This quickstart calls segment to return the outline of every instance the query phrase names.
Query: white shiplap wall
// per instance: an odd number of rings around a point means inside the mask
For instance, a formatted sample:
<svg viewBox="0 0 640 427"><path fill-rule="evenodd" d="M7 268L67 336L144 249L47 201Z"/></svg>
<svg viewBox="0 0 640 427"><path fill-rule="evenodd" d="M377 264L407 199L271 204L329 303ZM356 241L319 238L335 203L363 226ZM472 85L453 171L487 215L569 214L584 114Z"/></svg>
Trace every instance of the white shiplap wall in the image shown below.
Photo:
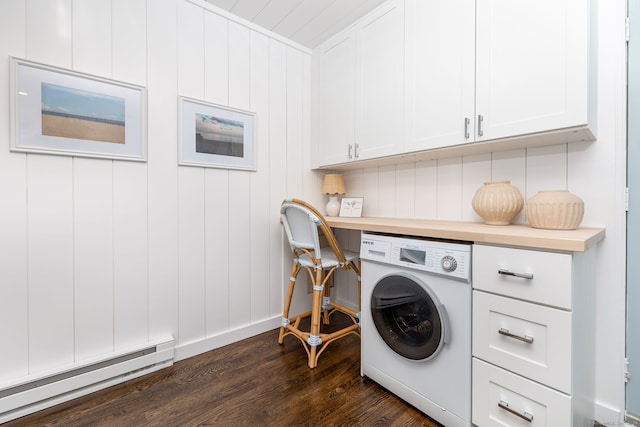
<svg viewBox="0 0 640 427"><path fill-rule="evenodd" d="M482 221L472 208L471 201L475 193L485 181L508 180L519 189L525 199L534 195L541 189L571 189L568 181L567 166L569 159L569 147L565 144L458 157L349 170L344 172L347 195L365 197L363 216L373 216L470 221ZM525 223L524 211L513 220L517 223Z"/></svg>
<svg viewBox="0 0 640 427"><path fill-rule="evenodd" d="M278 204L291 191L302 198L310 185L319 185L308 166L310 51L218 14L205 2L181 0L148 1L144 0L8 0L0 3L0 52L6 65L0 68L0 81L8 82L8 57L14 56L143 86L148 90L148 161L144 163L9 152L9 85L0 85L0 143L0 237L0 334L4 342L0 358L0 384L98 356L171 334L178 342L178 359L278 326L281 314L283 277L288 277L288 257L278 220ZM257 172L177 166L179 95L249 110L257 114Z"/></svg>

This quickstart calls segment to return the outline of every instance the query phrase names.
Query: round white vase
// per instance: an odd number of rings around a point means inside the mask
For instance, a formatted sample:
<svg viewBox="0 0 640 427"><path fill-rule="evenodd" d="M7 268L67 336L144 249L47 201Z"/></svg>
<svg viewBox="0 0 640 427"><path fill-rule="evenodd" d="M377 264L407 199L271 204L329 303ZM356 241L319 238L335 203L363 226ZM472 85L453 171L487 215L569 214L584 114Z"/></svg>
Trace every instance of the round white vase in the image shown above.
<svg viewBox="0 0 640 427"><path fill-rule="evenodd" d="M329 201L326 206L326 212L327 216L332 217L336 217L339 215L341 206L338 196L334 195L330 195L329 197Z"/></svg>

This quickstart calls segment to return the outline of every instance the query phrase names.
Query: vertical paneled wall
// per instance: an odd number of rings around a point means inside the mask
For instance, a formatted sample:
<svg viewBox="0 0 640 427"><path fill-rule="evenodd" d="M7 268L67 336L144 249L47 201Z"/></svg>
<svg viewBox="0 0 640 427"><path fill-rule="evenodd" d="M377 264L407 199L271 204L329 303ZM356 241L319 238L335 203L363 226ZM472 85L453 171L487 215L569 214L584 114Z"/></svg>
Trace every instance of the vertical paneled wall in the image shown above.
<svg viewBox="0 0 640 427"><path fill-rule="evenodd" d="M416 218L443 220L482 221L472 208L471 201L476 191L485 181L507 180L517 187L525 200L541 190L552 189L567 189L575 191L571 186L567 166L571 157L567 144L456 157L435 160L351 170L344 172L348 196L361 196L365 198L362 216L383 217ZM525 223L524 211L513 222ZM588 199L590 194L579 194ZM598 222L595 214L592 221Z"/></svg>
<svg viewBox="0 0 640 427"><path fill-rule="evenodd" d="M148 161L137 162L9 152L9 84L0 84L0 270L0 330L4 343L0 357L0 384L171 335L177 340L179 358L207 348L202 342L221 335L228 341L277 326L281 314L282 288L288 273L288 257L278 220L278 204L291 190L302 196L316 179L308 168L309 122L310 51L221 15L203 0L8 0L0 3L0 55L6 66L0 67L0 81L9 82L8 59L12 56L147 87ZM256 112L257 124L257 172L177 166L179 95Z"/></svg>

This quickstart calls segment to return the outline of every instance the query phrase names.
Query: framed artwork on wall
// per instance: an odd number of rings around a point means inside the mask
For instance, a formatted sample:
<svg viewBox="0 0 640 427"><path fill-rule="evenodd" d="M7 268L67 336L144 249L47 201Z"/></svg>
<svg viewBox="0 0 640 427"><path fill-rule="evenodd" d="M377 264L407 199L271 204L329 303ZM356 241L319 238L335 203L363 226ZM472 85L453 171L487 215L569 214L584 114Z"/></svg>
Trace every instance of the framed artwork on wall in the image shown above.
<svg viewBox="0 0 640 427"><path fill-rule="evenodd" d="M256 139L256 117L254 113L226 106L214 104L184 97L179 97L180 136L179 159L179 165L235 169L256 171L256 151L255 147Z"/></svg>
<svg viewBox="0 0 640 427"><path fill-rule="evenodd" d="M12 57L10 61L11 93L11 151L140 161L146 161L146 88Z"/></svg>

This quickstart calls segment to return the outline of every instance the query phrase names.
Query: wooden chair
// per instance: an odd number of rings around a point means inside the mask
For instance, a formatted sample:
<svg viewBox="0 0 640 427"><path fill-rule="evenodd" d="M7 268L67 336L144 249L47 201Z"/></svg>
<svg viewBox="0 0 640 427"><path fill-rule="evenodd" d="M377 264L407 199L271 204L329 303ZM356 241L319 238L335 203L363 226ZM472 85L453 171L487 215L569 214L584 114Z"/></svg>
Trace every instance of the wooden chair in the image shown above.
<svg viewBox="0 0 640 427"><path fill-rule="evenodd" d="M330 280L336 269L353 270L357 277L359 310L361 292L360 261L358 252L343 251L323 216L311 205L299 199L285 199L281 206L281 218L293 255L293 263L278 341L281 345L285 336L291 334L301 341L308 355L308 366L312 368L316 367L320 355L331 342L349 334L360 335L359 313L332 301L330 297ZM307 271L313 286L312 310L289 318L289 313L297 277L302 268ZM342 312L351 318L353 324L331 333L322 333L320 322L328 324L330 315L336 311ZM310 327L308 331L300 329L300 321L310 316ZM321 247L322 236L329 247Z"/></svg>

